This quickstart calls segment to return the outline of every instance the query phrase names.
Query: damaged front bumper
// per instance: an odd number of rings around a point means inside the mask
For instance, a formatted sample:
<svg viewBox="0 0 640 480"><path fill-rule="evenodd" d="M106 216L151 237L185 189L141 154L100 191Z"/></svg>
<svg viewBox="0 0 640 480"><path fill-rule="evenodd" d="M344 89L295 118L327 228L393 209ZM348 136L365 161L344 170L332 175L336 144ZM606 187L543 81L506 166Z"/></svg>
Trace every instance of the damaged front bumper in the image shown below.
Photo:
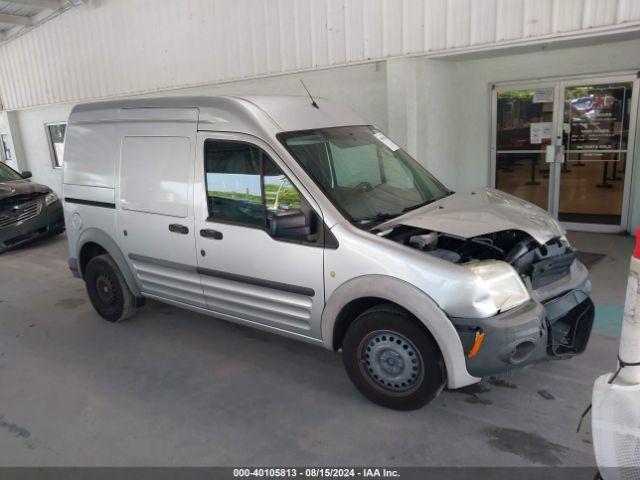
<svg viewBox="0 0 640 480"><path fill-rule="evenodd" d="M470 375L481 378L502 375L518 368L548 359L565 358L582 353L586 348L591 332L595 315L594 305L590 298L591 284L586 278L586 268L576 260L570 274L545 288L532 291L532 299L521 306L489 318L450 318L459 334L466 356L467 369Z"/></svg>

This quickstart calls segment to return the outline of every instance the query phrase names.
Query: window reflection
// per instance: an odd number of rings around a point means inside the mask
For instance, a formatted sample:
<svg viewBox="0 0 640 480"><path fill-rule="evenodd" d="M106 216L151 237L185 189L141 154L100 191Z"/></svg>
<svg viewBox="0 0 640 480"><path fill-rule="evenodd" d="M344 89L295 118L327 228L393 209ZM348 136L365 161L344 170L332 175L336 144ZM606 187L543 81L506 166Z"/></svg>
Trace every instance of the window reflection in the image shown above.
<svg viewBox="0 0 640 480"><path fill-rule="evenodd" d="M260 172L263 153L259 149L243 143L219 141L206 141L205 146L205 161L206 177L209 212L213 218L239 223L255 225L265 225L265 213L262 196Z"/></svg>

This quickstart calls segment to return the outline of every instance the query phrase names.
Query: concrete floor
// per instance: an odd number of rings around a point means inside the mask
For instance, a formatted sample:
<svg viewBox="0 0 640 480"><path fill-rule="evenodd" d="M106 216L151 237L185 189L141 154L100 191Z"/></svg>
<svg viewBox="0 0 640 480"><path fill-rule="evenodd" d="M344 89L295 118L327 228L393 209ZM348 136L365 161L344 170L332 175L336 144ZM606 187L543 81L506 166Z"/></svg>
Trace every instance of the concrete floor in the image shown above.
<svg viewBox="0 0 640 480"><path fill-rule="evenodd" d="M66 266L66 243L64 235L0 256L0 466L62 466L271 465L508 466L553 465L590 466L594 464L588 421L580 434L575 433L580 412L589 404L593 379L614 368L628 260L633 244L632 237L575 233L569 237L580 250L608 255L592 267L595 300L606 318L603 326L600 322L585 355L571 360L551 362L520 371L506 381L480 384L458 392L444 392L433 404L416 412L396 412L371 405L350 385L339 354L150 301L131 321L113 325L101 320L88 302L82 282L71 277ZM547 390L554 399L544 399L538 391Z"/></svg>

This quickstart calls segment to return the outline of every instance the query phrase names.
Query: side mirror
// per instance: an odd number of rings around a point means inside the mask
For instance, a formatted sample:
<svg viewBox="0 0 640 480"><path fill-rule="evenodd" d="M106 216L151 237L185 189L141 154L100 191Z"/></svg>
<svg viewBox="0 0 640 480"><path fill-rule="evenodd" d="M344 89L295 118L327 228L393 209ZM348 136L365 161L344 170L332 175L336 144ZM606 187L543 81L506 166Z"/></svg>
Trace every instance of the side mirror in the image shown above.
<svg viewBox="0 0 640 480"><path fill-rule="evenodd" d="M25 179L27 179L32 177L32 172L30 171L24 171L19 174Z"/></svg>
<svg viewBox="0 0 640 480"><path fill-rule="evenodd" d="M311 228L310 223L307 219L306 215L301 210L294 210L281 213L272 217L270 221L270 233L273 237L286 238L299 238L307 236L311 234Z"/></svg>

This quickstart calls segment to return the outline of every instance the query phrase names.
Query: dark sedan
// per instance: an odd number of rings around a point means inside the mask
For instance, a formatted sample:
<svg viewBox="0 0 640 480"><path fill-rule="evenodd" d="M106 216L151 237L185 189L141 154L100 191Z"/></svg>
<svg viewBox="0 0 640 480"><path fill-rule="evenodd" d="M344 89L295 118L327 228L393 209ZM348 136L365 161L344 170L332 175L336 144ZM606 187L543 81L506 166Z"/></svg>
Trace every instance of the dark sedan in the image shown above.
<svg viewBox="0 0 640 480"><path fill-rule="evenodd" d="M0 253L28 242L37 238L57 234L64 231L64 221L62 205L57 195L49 187L30 181L31 173L27 171L20 174L0 161Z"/></svg>

